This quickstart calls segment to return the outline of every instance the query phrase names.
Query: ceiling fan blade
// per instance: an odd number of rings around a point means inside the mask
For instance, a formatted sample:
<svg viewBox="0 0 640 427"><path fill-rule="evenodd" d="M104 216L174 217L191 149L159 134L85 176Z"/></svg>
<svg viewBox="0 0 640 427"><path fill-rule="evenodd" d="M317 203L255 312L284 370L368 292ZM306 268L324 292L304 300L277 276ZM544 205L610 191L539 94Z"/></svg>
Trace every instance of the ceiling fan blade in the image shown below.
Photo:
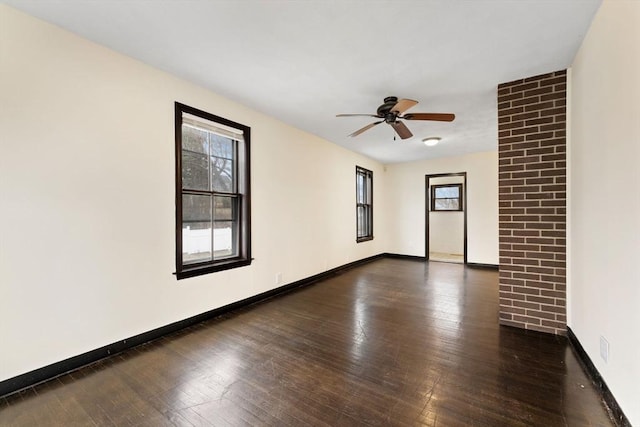
<svg viewBox="0 0 640 427"><path fill-rule="evenodd" d="M354 137L357 136L371 128L385 121L383 119L382 121L374 122L356 131L349 135L350 137Z"/></svg>
<svg viewBox="0 0 640 427"><path fill-rule="evenodd" d="M400 114L419 103L417 101L409 99L401 99L391 108L390 112Z"/></svg>
<svg viewBox="0 0 640 427"><path fill-rule="evenodd" d="M359 116L368 117L379 117L381 116L370 114L337 114L336 117L355 117Z"/></svg>
<svg viewBox="0 0 640 427"><path fill-rule="evenodd" d="M390 124L401 138L402 139L407 139L412 137L413 135L403 122L397 121L391 123Z"/></svg>
<svg viewBox="0 0 640 427"><path fill-rule="evenodd" d="M409 113L400 118L408 120L422 120L441 121L452 122L455 118L455 114L447 113Z"/></svg>

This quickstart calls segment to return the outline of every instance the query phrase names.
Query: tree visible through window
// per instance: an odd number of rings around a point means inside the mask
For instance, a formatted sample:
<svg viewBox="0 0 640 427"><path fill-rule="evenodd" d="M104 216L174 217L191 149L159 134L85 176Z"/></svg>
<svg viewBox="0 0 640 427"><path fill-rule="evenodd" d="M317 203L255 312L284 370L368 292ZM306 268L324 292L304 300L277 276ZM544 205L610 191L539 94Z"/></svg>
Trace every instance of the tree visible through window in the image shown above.
<svg viewBox="0 0 640 427"><path fill-rule="evenodd" d="M249 165L249 150L250 128L245 126L181 104L176 103L176 202L177 210L176 243L177 277L182 278L250 264Z"/></svg>
<svg viewBox="0 0 640 427"><path fill-rule="evenodd" d="M373 172L369 170L356 166L356 207L357 229L357 242L360 242L373 239L373 212L372 205L373 189L372 178Z"/></svg>
<svg viewBox="0 0 640 427"><path fill-rule="evenodd" d="M447 184L445 185L435 185L431 186L431 211L463 211L462 194L462 184Z"/></svg>

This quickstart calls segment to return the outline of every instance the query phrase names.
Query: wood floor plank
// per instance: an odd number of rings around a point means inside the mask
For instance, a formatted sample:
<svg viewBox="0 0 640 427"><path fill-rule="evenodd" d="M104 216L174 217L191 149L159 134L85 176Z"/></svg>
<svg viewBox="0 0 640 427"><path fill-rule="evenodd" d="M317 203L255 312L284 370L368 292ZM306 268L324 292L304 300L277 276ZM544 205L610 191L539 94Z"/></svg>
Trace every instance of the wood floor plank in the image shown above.
<svg viewBox="0 0 640 427"><path fill-rule="evenodd" d="M457 264L391 259L382 259L344 272L318 283L220 317L138 347L11 396L0 398L0 425L17 427L49 425L186 426L389 426L613 426L598 394L580 367L565 338L530 332L498 325L497 272L467 268Z"/></svg>

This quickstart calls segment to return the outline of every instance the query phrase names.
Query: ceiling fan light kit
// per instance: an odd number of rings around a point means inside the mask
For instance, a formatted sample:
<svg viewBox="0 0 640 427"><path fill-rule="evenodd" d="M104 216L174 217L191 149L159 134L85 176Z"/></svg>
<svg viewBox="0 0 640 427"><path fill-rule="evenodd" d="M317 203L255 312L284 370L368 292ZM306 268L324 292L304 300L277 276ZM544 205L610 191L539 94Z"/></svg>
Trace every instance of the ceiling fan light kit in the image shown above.
<svg viewBox="0 0 640 427"><path fill-rule="evenodd" d="M414 120L443 121L450 122L455 119L455 115L450 113L412 113L402 114L407 110L418 104L418 101L407 99L399 99L394 96L384 97L384 103L377 108L376 114L339 114L335 117L348 117L359 116L372 117L381 119L355 131L348 136L354 137L383 122L388 124L393 127L394 131L403 139L411 138L413 134L401 120Z"/></svg>
<svg viewBox="0 0 640 427"><path fill-rule="evenodd" d="M425 138L422 140L423 142L426 146L434 146L438 144L440 142L441 138L439 137L428 137L430 138Z"/></svg>

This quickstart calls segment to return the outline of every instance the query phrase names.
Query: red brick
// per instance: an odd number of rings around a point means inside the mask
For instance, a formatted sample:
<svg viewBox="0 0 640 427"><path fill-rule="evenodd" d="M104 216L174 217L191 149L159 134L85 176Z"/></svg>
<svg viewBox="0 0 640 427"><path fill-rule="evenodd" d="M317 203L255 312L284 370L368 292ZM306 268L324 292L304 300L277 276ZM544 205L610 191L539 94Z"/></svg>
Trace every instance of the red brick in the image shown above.
<svg viewBox="0 0 640 427"><path fill-rule="evenodd" d="M499 124L498 129L499 130L508 130L516 128L519 128L524 126L524 121L518 121L516 122L512 122L504 124Z"/></svg>
<svg viewBox="0 0 640 427"><path fill-rule="evenodd" d="M566 324L563 322L554 321L548 320L542 320L542 325L544 326L558 329L563 330L566 328Z"/></svg>
<svg viewBox="0 0 640 427"><path fill-rule="evenodd" d="M515 193L529 193L536 192L536 193L540 191L540 186L513 186L512 188L512 192Z"/></svg>
<svg viewBox="0 0 640 427"><path fill-rule="evenodd" d="M547 86L557 84L562 84L566 82L566 77L564 76L560 76L562 77L559 77L543 80L540 82L540 86ZM512 89L512 93L514 91L513 87Z"/></svg>
<svg viewBox="0 0 640 427"><path fill-rule="evenodd" d="M529 265L538 266L539 264L539 260L535 259L525 258L513 258L512 261L517 264L520 265Z"/></svg>
<svg viewBox="0 0 640 427"><path fill-rule="evenodd" d="M518 157L510 159L513 164L524 164L522 165L533 163L539 163L540 161L540 156L534 155L536 156L530 156Z"/></svg>
<svg viewBox="0 0 640 427"><path fill-rule="evenodd" d="M500 323L550 333L564 333L566 329L566 241L565 237L566 213L566 70L555 72L503 84L498 87L499 119L499 208L500 288L501 306ZM522 315L521 309L527 309L526 315ZM507 307L510 312L502 312Z"/></svg>
<svg viewBox="0 0 640 427"><path fill-rule="evenodd" d="M507 89L504 93L501 94L499 90L498 95L498 103L500 103L517 99L523 98L524 94L521 92L511 93L511 89Z"/></svg>
<svg viewBox="0 0 640 427"><path fill-rule="evenodd" d="M524 286L524 280L510 279L506 279L506 278L501 280L501 283L512 285L515 287L520 287ZM536 294L538 294L537 291Z"/></svg>
<svg viewBox="0 0 640 427"><path fill-rule="evenodd" d="M563 122L559 122L561 123L556 123L544 125L540 127L541 132L542 131L563 130L567 129L566 128L566 124ZM553 121L553 117L546 117L539 119L540 120L546 120Z"/></svg>
<svg viewBox="0 0 640 427"><path fill-rule="evenodd" d="M555 135L554 132L542 132L538 133L528 133L525 138L525 140L529 141L530 140L544 140L554 138Z"/></svg>
<svg viewBox="0 0 640 427"><path fill-rule="evenodd" d="M525 92L523 91L534 89L539 87L539 83L537 82L530 82L532 83L527 83L511 87L511 91L512 93L521 92ZM560 83L562 82L557 82Z"/></svg>
<svg viewBox="0 0 640 427"><path fill-rule="evenodd" d="M500 271L524 271L525 267L524 266L516 265L500 265L499 268Z"/></svg>
<svg viewBox="0 0 640 427"><path fill-rule="evenodd" d="M499 158L503 158L520 157L525 155L523 154L525 154L523 150L510 150L506 151L500 151L499 154Z"/></svg>
<svg viewBox="0 0 640 427"><path fill-rule="evenodd" d="M530 298L542 298L538 296L541 294L539 289L525 287L523 286L519 286L514 284L513 288L513 292L515 293L522 294L526 294L526 300L530 300ZM553 301L553 299L549 298L544 298L543 297L544 302L548 303L547 301L549 300ZM538 302L543 302L543 301L536 301L532 299L531 300L531 301Z"/></svg>
<svg viewBox="0 0 640 427"><path fill-rule="evenodd" d="M544 94L551 94L554 89L553 87L547 86L545 87L529 90L524 92L524 96L527 97L539 95L541 95L550 96Z"/></svg>
<svg viewBox="0 0 640 427"><path fill-rule="evenodd" d="M538 141L529 141L525 142L517 142L513 143L512 148L513 149L528 149L539 148L540 146L540 142ZM524 141L524 136L520 136L521 140Z"/></svg>
<svg viewBox="0 0 640 427"><path fill-rule="evenodd" d="M529 112L525 113L517 114L512 117L512 120L525 120L534 118L539 117L539 112L535 111L533 112Z"/></svg>
<svg viewBox="0 0 640 427"><path fill-rule="evenodd" d="M542 148L534 148L526 150L526 154L527 156L534 155L548 155L555 154L555 147L544 147ZM543 156L540 158L542 159L545 157Z"/></svg>
<svg viewBox="0 0 640 427"><path fill-rule="evenodd" d="M531 324L535 325L539 325L541 323L541 319L530 317L529 316L513 315L513 320L521 322L527 323L527 325Z"/></svg>
<svg viewBox="0 0 640 427"><path fill-rule="evenodd" d="M545 116L544 111L546 110L547 111L551 110L555 106L554 102L549 101L551 102L540 102L524 106L524 111L526 112L537 111L542 111L542 115ZM512 114L516 114L519 112L514 112L516 113L510 113ZM545 115L549 115L551 114L547 114Z"/></svg>
<svg viewBox="0 0 640 427"><path fill-rule="evenodd" d="M535 170L552 169L556 167L556 165L552 162L540 162L536 163L530 163L526 165L526 169L529 170Z"/></svg>
<svg viewBox="0 0 640 427"><path fill-rule="evenodd" d="M512 306L523 308L531 309L536 310L540 310L542 306L538 303L529 302L523 301L514 301ZM519 314L523 314L525 313L521 313Z"/></svg>
<svg viewBox="0 0 640 427"><path fill-rule="evenodd" d="M516 279L520 279L538 281L540 280L540 276L541 275L537 274L514 272L513 274L513 278Z"/></svg>
<svg viewBox="0 0 640 427"><path fill-rule="evenodd" d="M551 260L555 259L555 255L552 253L539 252L539 248L537 251L531 252L526 252L525 257L540 260Z"/></svg>
<svg viewBox="0 0 640 427"><path fill-rule="evenodd" d="M516 106L525 105L536 104L540 102L540 97L538 96L527 97L529 98L518 99L511 102L511 106L516 107ZM509 107L508 105L507 108Z"/></svg>
<svg viewBox="0 0 640 427"><path fill-rule="evenodd" d="M499 117L508 115L512 115L521 113L525 112L523 107L515 107L517 108L512 108L508 109L498 110L498 113ZM553 106L553 103L549 103L552 104L551 107Z"/></svg>
<svg viewBox="0 0 640 427"><path fill-rule="evenodd" d="M516 314L520 315L524 315L526 314L526 310L524 308L512 307L505 307L504 305L501 311L501 312L508 313Z"/></svg>
<svg viewBox="0 0 640 427"><path fill-rule="evenodd" d="M549 107L553 107L556 105L552 102L546 102L545 105L549 105L548 109L540 109L543 111L540 111L541 116L552 116L560 114L564 114L566 112L566 108L564 107L550 108ZM517 114L517 112L515 113L510 113L513 114ZM528 108L532 106L527 107ZM523 107L518 107L521 108Z"/></svg>
<svg viewBox="0 0 640 427"><path fill-rule="evenodd" d="M539 251L539 245L519 244L510 244L511 248L516 251ZM523 255L527 258L532 258L530 255L531 252L528 252Z"/></svg>
<svg viewBox="0 0 640 427"><path fill-rule="evenodd" d="M514 236L519 236L532 237L539 236L539 232L534 230L516 230L512 233L514 233Z"/></svg>
<svg viewBox="0 0 640 427"><path fill-rule="evenodd" d="M553 126L554 118L555 117L545 117L541 118L536 118L530 119L525 122L526 126L541 125L547 125L543 127L552 126ZM560 125L557 126L561 126L564 130L564 126ZM543 130L542 127L539 129Z"/></svg>
<svg viewBox="0 0 640 427"><path fill-rule="evenodd" d="M535 296L537 295L527 295L526 297L526 301L535 302L537 302L543 304L548 304L553 305L555 304L555 300L554 298Z"/></svg>
<svg viewBox="0 0 640 427"><path fill-rule="evenodd" d="M501 138L500 137L499 144L508 144L522 142L524 141L524 136L511 136L513 137Z"/></svg>
<svg viewBox="0 0 640 427"><path fill-rule="evenodd" d="M540 132L538 126L529 126L527 127L521 127L512 130L512 135L532 134Z"/></svg>
<svg viewBox="0 0 640 427"><path fill-rule="evenodd" d="M526 313L527 315L544 319L555 320L556 316L554 313L549 313L540 311L532 310L527 310Z"/></svg>

